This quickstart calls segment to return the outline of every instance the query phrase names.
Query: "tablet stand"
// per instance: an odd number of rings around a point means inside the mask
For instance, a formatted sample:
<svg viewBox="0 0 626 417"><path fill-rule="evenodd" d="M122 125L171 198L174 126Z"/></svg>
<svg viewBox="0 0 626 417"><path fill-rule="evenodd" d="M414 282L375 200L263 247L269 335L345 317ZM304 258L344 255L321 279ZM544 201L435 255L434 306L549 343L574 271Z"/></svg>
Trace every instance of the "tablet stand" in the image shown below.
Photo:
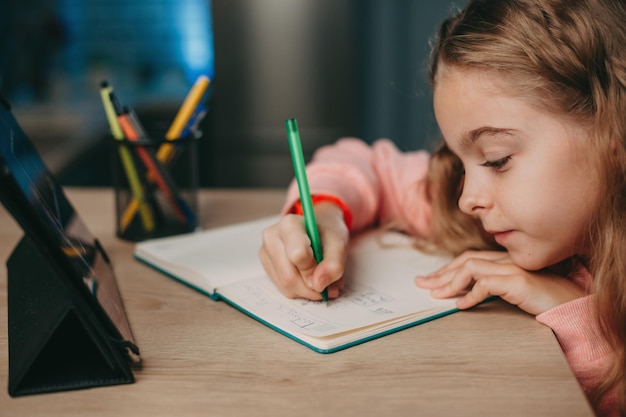
<svg viewBox="0 0 626 417"><path fill-rule="evenodd" d="M110 329L96 313L78 287L66 276L67 272L44 245L25 235L18 244L7 262L8 274L8 309L9 395L16 396L109 385L130 383L134 380L126 352L129 344L121 339L115 340Z"/></svg>

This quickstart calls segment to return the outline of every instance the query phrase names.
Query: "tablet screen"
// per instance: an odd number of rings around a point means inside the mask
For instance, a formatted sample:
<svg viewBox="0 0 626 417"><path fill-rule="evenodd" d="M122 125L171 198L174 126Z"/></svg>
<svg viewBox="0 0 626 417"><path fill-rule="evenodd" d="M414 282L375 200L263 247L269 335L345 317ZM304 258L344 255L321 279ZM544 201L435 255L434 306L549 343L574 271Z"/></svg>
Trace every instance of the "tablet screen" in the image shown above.
<svg viewBox="0 0 626 417"><path fill-rule="evenodd" d="M0 198L5 206L27 234L48 247L54 256L58 256L66 270L70 270L67 279L86 293L90 303L97 303L104 311L124 340L134 342L114 275L105 253L97 241L91 234L65 195L62 188L47 168L37 151L20 127L7 106L0 106Z"/></svg>

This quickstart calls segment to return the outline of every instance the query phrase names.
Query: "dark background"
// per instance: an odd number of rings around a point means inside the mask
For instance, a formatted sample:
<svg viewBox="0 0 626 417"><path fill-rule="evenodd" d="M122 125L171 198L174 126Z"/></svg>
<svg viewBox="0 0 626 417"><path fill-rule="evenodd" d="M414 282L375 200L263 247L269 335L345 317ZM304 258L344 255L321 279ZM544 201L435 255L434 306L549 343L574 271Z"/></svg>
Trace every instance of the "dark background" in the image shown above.
<svg viewBox="0 0 626 417"><path fill-rule="evenodd" d="M166 129L196 77L203 72L211 75L210 110L201 127L203 134L199 148L200 184L205 187L285 187L293 175L283 120L292 117L298 118L306 158L318 147L342 136L356 136L370 142L380 137L390 137L402 150L433 149L438 137L426 75L430 40L442 19L457 6L446 0L1 0L0 5L0 91L13 104L15 116L41 152L48 165L64 185L111 185L111 151L98 89L101 80L110 80L123 103L132 105L143 122L153 133Z"/></svg>

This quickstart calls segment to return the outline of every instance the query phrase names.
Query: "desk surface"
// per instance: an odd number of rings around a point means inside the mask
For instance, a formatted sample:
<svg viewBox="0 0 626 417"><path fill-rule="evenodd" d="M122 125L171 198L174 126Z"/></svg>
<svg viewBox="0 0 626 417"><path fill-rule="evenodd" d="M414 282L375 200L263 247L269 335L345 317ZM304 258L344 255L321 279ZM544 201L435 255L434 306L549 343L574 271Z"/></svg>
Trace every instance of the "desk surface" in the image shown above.
<svg viewBox="0 0 626 417"><path fill-rule="evenodd" d="M465 312L461 312L330 355L318 354L257 322L224 303L214 301L134 260L132 256L133 244L117 239L114 233L114 202L111 190L68 189L68 196L91 230L101 241L112 260L131 325L142 352L143 369L136 371L134 384L15 398L8 397L6 385L8 378L7 350L6 267L0 270L0 416L169 416L215 415L220 416L289 416L294 415L391 416L592 416L591 411L550 330L515 308L498 301ZM200 203L203 228L208 228L278 213L283 197L281 190L206 190L201 193ZM4 210L0 209L0 258L4 264L22 232Z"/></svg>

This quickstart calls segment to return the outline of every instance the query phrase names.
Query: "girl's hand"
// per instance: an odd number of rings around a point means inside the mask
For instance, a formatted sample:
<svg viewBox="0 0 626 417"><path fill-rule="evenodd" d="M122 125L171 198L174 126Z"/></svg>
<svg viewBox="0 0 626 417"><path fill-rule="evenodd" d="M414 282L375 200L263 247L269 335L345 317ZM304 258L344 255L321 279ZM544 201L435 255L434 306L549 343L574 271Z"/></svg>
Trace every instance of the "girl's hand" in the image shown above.
<svg viewBox="0 0 626 417"><path fill-rule="evenodd" d="M310 240L306 233L303 216L294 215L286 215L276 224L266 229L263 234L263 242L259 252L259 257L266 272L281 292L289 298L304 298L312 300L321 300L321 292L327 288L329 298L337 298L343 285L342 279L348 251L349 232L345 223L342 210L333 203L322 202L314 206L315 214L323 250L323 261L318 265L315 260Z"/></svg>
<svg viewBox="0 0 626 417"><path fill-rule="evenodd" d="M457 302L457 308L466 309L475 306L490 296L498 296L510 303L516 305L530 314L537 315L564 303L586 295L584 289L561 276L543 271L528 271L519 267L512 262L507 252L485 251L467 251L439 270L424 277L417 277L415 281L418 286L422 288L430 289L433 296L437 298L445 298L462 295Z"/></svg>

